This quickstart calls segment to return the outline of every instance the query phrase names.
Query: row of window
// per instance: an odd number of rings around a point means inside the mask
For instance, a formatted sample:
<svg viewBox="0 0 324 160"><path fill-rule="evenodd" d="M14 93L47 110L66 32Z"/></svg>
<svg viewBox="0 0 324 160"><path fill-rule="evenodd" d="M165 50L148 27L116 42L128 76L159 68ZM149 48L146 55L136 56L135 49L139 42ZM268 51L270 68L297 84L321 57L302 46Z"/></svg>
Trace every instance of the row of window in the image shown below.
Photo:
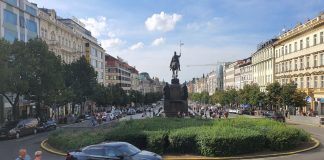
<svg viewBox="0 0 324 160"><path fill-rule="evenodd" d="M272 80L272 75L264 75L262 76L254 77L254 82L258 82L257 83L262 85L274 82Z"/></svg>
<svg viewBox="0 0 324 160"><path fill-rule="evenodd" d="M280 48L276 49L276 53L275 55L276 58L279 57L295 52L296 52L303 49L308 48L311 46L311 40L312 42L312 46L316 46L316 45L324 43L324 32L319 32L321 33L312 35L312 41L310 37L306 37L305 39L301 39L292 43L285 45Z"/></svg>
<svg viewBox="0 0 324 160"><path fill-rule="evenodd" d="M104 69L104 63L96 60L94 59L91 60L91 65L95 68L99 68Z"/></svg>
<svg viewBox="0 0 324 160"><path fill-rule="evenodd" d="M312 57L313 62L311 66L311 56L306 56L306 60L304 64L304 62L305 58L303 57L298 58L293 60L282 62L278 64L276 64L276 68L275 72L277 73L288 72L286 71L291 71L294 69L295 71L305 69L309 69L307 68L314 67L323 66L324 64L324 54L323 53L319 54L314 54Z"/></svg>
<svg viewBox="0 0 324 160"><path fill-rule="evenodd" d="M91 55L95 57L98 57L102 59L104 58L104 54L96 49L92 47L91 48Z"/></svg>
<svg viewBox="0 0 324 160"><path fill-rule="evenodd" d="M296 83L298 88L324 88L324 75L320 75L322 76L317 76L309 77L311 76L305 77L296 77L292 79L281 79L280 83L282 84L286 84L290 82L292 82Z"/></svg>
<svg viewBox="0 0 324 160"><path fill-rule="evenodd" d="M254 56L252 58L253 63L257 63L257 62L265 59L272 58L273 51L272 48L268 48L270 49L264 49L258 53Z"/></svg>
<svg viewBox="0 0 324 160"><path fill-rule="evenodd" d="M114 68L109 68L108 71L110 73L122 73L120 74L126 76L130 77L131 75L129 72L121 70L122 69Z"/></svg>
<svg viewBox="0 0 324 160"><path fill-rule="evenodd" d="M265 61L267 62L256 64L258 65L253 66L253 71L256 73L258 70L260 72L261 70L261 72L265 70L271 70L272 68L272 61Z"/></svg>
<svg viewBox="0 0 324 160"><path fill-rule="evenodd" d="M127 81L131 81L131 79L126 77L120 76L108 76L108 80L120 80Z"/></svg>
<svg viewBox="0 0 324 160"><path fill-rule="evenodd" d="M64 37L66 36L60 36L60 35L56 38L55 32L53 30L50 34L50 38L48 37L48 33L47 29L41 28L41 37L46 38L44 39L49 39L53 41L57 40L58 39L60 45L65 46L71 48L80 52L83 52L83 46L80 44L76 44L76 43L74 40L71 44L71 41L66 38Z"/></svg>
<svg viewBox="0 0 324 160"><path fill-rule="evenodd" d="M19 19L19 26L23 28L25 28L25 27L31 32L33 32L37 34L37 24L34 20L26 19L22 16L20 16ZM14 25L17 25L17 14L16 14L11 11L4 9L4 22L7 23Z"/></svg>

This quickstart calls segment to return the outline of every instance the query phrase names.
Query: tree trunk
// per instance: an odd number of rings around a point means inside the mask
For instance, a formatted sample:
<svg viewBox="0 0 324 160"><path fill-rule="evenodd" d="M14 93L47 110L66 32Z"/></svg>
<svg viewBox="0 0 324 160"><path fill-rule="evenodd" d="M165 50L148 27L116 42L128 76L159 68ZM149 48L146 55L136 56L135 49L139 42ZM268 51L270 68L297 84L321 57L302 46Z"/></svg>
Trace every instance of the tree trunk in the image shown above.
<svg viewBox="0 0 324 160"><path fill-rule="evenodd" d="M12 100L4 93L0 94L3 95L11 105L12 107L12 116L13 120L18 120L20 115L19 112L19 105L18 105L20 93L17 93L15 98L13 103Z"/></svg>

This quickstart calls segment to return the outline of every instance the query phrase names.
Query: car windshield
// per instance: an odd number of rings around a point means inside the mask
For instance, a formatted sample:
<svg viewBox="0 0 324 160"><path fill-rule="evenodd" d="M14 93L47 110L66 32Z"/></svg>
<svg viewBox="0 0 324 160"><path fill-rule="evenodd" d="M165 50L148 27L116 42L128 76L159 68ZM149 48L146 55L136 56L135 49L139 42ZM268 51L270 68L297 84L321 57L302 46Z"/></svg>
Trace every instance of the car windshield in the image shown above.
<svg viewBox="0 0 324 160"><path fill-rule="evenodd" d="M142 151L140 150L136 147L130 144L125 144L127 145L121 145L121 146L117 148L120 152L128 156L131 156L136 154Z"/></svg>

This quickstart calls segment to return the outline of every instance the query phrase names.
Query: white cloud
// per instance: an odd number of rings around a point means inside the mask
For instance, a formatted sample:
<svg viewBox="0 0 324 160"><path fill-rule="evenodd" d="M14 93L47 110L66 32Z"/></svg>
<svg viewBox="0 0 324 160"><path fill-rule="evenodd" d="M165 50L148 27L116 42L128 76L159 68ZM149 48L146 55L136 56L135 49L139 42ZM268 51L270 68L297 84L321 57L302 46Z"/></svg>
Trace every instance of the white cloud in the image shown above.
<svg viewBox="0 0 324 160"><path fill-rule="evenodd" d="M140 49L144 47L144 43L143 42L139 42L133 45L128 49L132 50L135 50Z"/></svg>
<svg viewBox="0 0 324 160"><path fill-rule="evenodd" d="M108 23L107 18L103 16L100 16L96 18L90 18L82 19L81 17L80 21L85 24L85 28L91 31L91 32L94 37L98 37L103 35L109 33L108 30Z"/></svg>
<svg viewBox="0 0 324 160"><path fill-rule="evenodd" d="M165 43L165 38L161 37L156 39L152 42L152 44L150 45L154 46L158 46L164 43Z"/></svg>
<svg viewBox="0 0 324 160"><path fill-rule="evenodd" d="M173 30L175 27L177 22L181 20L182 17L183 16L175 13L173 15L162 12L159 14L154 14L145 21L146 28L150 31L161 31L165 32Z"/></svg>
<svg viewBox="0 0 324 160"><path fill-rule="evenodd" d="M213 30L220 29L222 27L229 27L222 22L224 22L223 18L219 17L215 17L207 21L203 22L195 22L187 24L187 29L196 31L203 30Z"/></svg>
<svg viewBox="0 0 324 160"><path fill-rule="evenodd" d="M105 39L101 41L101 43L103 47L106 51L110 50L111 48L115 48L120 46L124 44L125 44L125 42L118 38L112 38L108 39Z"/></svg>

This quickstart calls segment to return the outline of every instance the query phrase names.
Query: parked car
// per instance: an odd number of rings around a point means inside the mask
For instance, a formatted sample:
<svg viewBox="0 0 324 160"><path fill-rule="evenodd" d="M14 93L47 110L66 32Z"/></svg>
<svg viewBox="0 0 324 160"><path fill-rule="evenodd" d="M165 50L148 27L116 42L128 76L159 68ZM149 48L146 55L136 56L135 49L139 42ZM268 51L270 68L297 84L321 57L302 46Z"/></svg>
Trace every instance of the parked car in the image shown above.
<svg viewBox="0 0 324 160"><path fill-rule="evenodd" d="M124 142L112 142L108 143L103 143L95 145L91 145L84 148L78 151L69 152L67 155L66 160L83 160L96 159L100 160L113 159L119 160L117 159L132 160L144 160L142 159L151 160L161 160L162 158L161 156L155 153L147 151L142 151L136 147L131 144Z"/></svg>
<svg viewBox="0 0 324 160"><path fill-rule="evenodd" d="M5 123L0 129L0 138L7 138L10 130L16 127L18 123L18 121L9 121Z"/></svg>
<svg viewBox="0 0 324 160"><path fill-rule="evenodd" d="M19 137L32 134L36 134L37 133L38 121L36 118L30 118L28 119L24 119L17 122L9 122L2 128L0 133L0 137L11 138L21 138Z"/></svg>
<svg viewBox="0 0 324 160"><path fill-rule="evenodd" d="M49 120L45 122L40 122L37 128L37 129L39 132L46 131L55 130L57 126L56 122L53 120Z"/></svg>
<svg viewBox="0 0 324 160"><path fill-rule="evenodd" d="M267 119L268 118L281 122L285 122L285 117L282 113L273 111L267 111L269 112L265 112L264 115Z"/></svg>

